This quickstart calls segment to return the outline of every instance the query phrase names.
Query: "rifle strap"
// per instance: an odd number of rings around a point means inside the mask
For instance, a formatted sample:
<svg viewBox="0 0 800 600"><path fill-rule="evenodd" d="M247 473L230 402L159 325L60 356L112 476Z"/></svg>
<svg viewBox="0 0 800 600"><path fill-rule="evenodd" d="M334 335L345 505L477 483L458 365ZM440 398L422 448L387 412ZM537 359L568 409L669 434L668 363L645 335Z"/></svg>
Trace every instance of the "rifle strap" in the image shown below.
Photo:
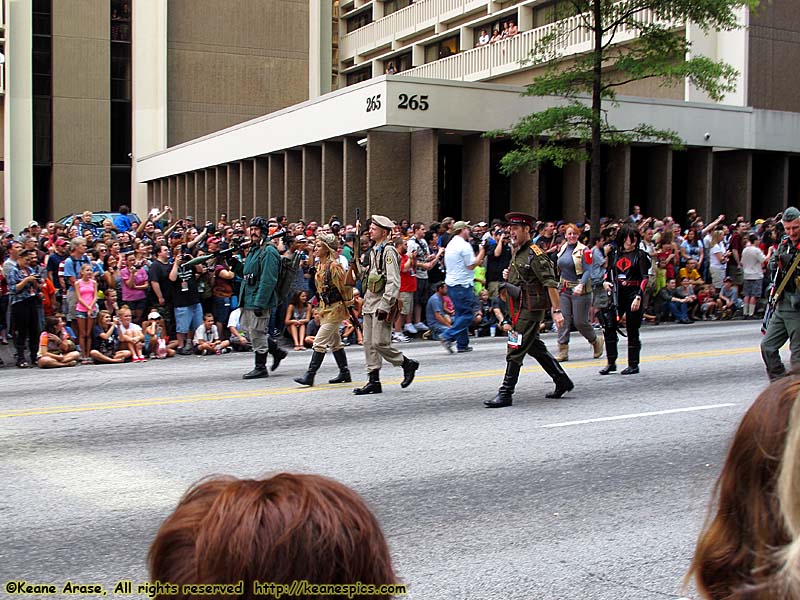
<svg viewBox="0 0 800 600"><path fill-rule="evenodd" d="M780 299L780 297L792 275L800 263L800 251L798 251L794 260L790 266L786 274L783 278L776 291L775 295L776 301Z"/></svg>

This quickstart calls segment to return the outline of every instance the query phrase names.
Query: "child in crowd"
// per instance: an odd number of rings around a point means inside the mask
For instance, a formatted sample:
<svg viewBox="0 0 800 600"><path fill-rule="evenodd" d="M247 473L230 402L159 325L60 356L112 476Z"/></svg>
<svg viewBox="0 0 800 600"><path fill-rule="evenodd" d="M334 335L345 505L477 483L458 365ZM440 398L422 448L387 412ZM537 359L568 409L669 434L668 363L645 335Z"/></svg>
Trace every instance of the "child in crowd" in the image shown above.
<svg viewBox="0 0 800 600"><path fill-rule="evenodd" d="M238 352L241 351L248 351L252 350L252 345L245 333L241 331L240 326L241 308L237 308L231 311L227 324L229 333L229 341L233 349Z"/></svg>
<svg viewBox="0 0 800 600"><path fill-rule="evenodd" d="M120 349L119 343L118 330L116 325L112 320L111 314L105 310L101 310L98 314L97 323L93 330L92 348L90 352L90 356L96 364L117 364L122 363L128 358L132 356L130 350Z"/></svg>
<svg viewBox="0 0 800 600"><path fill-rule="evenodd" d="M306 349L303 343L306 326L310 320L311 305L308 303L306 291L299 291L294 295L286 313L285 324L290 332L294 343L294 351L301 351Z"/></svg>
<svg viewBox="0 0 800 600"><path fill-rule="evenodd" d="M221 341L218 329L215 323L215 319L213 313L206 313L203 319L203 323L196 329L194 337L195 353L199 355L218 354L231 352L230 341Z"/></svg>
<svg viewBox="0 0 800 600"><path fill-rule="evenodd" d="M119 308L117 301L117 293L116 289L112 288L108 288L104 294L103 308L110 314L112 318L116 316L118 312Z"/></svg>
<svg viewBox="0 0 800 600"><path fill-rule="evenodd" d="M45 319L45 327L40 337L38 357L37 365L41 368L50 368L69 367L76 366L80 357L80 353L74 350L70 350L70 344L60 336L60 331L63 327L60 319L55 316L47 316Z"/></svg>
<svg viewBox="0 0 800 600"><path fill-rule="evenodd" d="M98 313L97 302L97 283L93 276L91 264L84 264L80 270L80 279L76 280L74 284L77 302L76 312L79 344L81 348L82 362L87 363L91 362L89 355L92 333L95 319Z"/></svg>
<svg viewBox="0 0 800 600"><path fill-rule="evenodd" d="M320 318L320 314L318 308L312 308L312 318L307 327L304 342L305 347L309 348L313 347L313 343L321 325Z"/></svg>
<svg viewBox="0 0 800 600"><path fill-rule="evenodd" d="M115 321L119 334L119 340L122 348L130 351L132 362L146 362L143 353L144 334L140 326L132 322L132 312L125 304L119 310L118 316Z"/></svg>
<svg viewBox="0 0 800 600"><path fill-rule="evenodd" d="M716 320L717 316L716 315L717 303L716 292L713 286L709 284L701 286L700 291L697 296L697 301L700 308L700 318L703 320Z"/></svg>
<svg viewBox="0 0 800 600"><path fill-rule="evenodd" d="M144 354L159 359L171 357L175 355L178 344L177 340L170 341L165 330L162 316L156 308L151 308L147 319L143 322L142 327L144 334Z"/></svg>

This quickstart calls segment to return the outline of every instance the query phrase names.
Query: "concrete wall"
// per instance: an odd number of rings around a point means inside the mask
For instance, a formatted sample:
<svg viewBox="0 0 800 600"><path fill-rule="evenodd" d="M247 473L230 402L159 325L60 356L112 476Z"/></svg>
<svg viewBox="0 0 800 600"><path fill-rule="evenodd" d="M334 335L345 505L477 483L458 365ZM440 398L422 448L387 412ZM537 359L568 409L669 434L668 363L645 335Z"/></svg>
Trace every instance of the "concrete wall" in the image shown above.
<svg viewBox="0 0 800 600"><path fill-rule="evenodd" d="M754 107L785 111L800 111L800 80L796 73L796 67L800 62L800 3L795 0L773 0L769 3L762 2L760 8L751 15L749 31L749 67L748 104Z"/></svg>
<svg viewBox="0 0 800 600"><path fill-rule="evenodd" d="M168 145L174 145L308 99L308 2L303 0L231 0L222 4L214 0L168 0Z"/></svg>
<svg viewBox="0 0 800 600"><path fill-rule="evenodd" d="M52 175L53 217L58 218L68 212L109 209L110 180L110 3L103 0L76 0L72 2L52 2L52 15L52 74L53 171Z"/></svg>
<svg viewBox="0 0 800 600"><path fill-rule="evenodd" d="M368 138L366 170L367 174L366 187L367 200L366 211L368 215L375 214L383 215L395 221L409 217L410 201L410 155L411 139L409 133L400 133L369 131Z"/></svg>
<svg viewBox="0 0 800 600"><path fill-rule="evenodd" d="M485 219L489 212L490 180L490 157L491 141L479 135L471 135L463 137L462 188L462 218L476 222Z"/></svg>

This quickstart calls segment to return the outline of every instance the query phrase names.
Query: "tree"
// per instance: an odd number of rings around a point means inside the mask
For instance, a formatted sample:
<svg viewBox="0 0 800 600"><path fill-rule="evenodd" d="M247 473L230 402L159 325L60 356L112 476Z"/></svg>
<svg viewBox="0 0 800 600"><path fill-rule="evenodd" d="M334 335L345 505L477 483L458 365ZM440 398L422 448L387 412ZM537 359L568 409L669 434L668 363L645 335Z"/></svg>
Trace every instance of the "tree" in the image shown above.
<svg viewBox="0 0 800 600"><path fill-rule="evenodd" d="M738 73L731 65L700 55L690 55L691 45L684 34L674 32L674 23L692 22L704 31L739 29L736 12L743 7L754 10L760 0L560 0L552 7L554 23L549 31L531 52L527 63L547 65L544 73L535 77L522 94L526 96L560 96L566 100L543 111L522 117L509 131L493 131L486 134L493 137L510 136L516 147L501 159L501 172L509 175L524 168L533 171L548 162L560 167L571 161L591 161L590 219L596 231L599 224L601 197L601 144L613 145L636 142L667 143L680 149L682 141L675 131L657 129L644 123L628 130L617 129L607 120L604 103L614 103L618 87L637 81L658 78L662 85L683 85L686 79L714 100L722 100L726 94L734 91ZM577 33L589 34L592 51L564 59L563 52L567 39ZM620 42L622 34L628 39L633 32L633 40Z"/></svg>

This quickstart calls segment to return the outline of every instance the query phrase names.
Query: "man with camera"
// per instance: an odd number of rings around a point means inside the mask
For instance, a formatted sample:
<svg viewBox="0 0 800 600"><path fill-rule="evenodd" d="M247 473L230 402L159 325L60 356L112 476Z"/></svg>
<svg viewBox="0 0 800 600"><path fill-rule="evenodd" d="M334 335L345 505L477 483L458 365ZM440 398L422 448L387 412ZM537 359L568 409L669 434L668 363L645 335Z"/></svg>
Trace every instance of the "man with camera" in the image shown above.
<svg viewBox="0 0 800 600"><path fill-rule="evenodd" d="M391 345L391 335L392 323L397 313L397 304L400 287L400 257L394 245L388 238L394 227L394 223L386 217L373 214L369 228L369 234L374 246L367 252L368 264L366 276L367 288L362 309L364 346L369 380L363 387L354 389L354 394L359 395L383 393L379 374L383 358L394 366L402 367L404 376L400 387L407 388L412 382L420 363L406 357Z"/></svg>
<svg viewBox="0 0 800 600"><path fill-rule="evenodd" d="M269 375L266 365L268 352L273 356L273 372L287 353L278 348L277 344L267 333L271 310L278 305L279 300L276 288L280 266L281 257L276 247L270 241L269 232L270 224L265 218L256 216L250 222L250 234L251 244L242 268L242 283L239 298L241 313L240 325L246 332L252 343L255 357L255 365L253 370L243 375L243 379L263 378Z"/></svg>
<svg viewBox="0 0 800 600"><path fill-rule="evenodd" d="M176 337L179 343L177 353L184 355L189 355L193 353L192 338L195 331L203 322L203 313L198 289L197 278L206 270L202 264L188 267L182 265L192 259L191 254L177 253L167 279L172 282L173 292L172 296L175 316Z"/></svg>

